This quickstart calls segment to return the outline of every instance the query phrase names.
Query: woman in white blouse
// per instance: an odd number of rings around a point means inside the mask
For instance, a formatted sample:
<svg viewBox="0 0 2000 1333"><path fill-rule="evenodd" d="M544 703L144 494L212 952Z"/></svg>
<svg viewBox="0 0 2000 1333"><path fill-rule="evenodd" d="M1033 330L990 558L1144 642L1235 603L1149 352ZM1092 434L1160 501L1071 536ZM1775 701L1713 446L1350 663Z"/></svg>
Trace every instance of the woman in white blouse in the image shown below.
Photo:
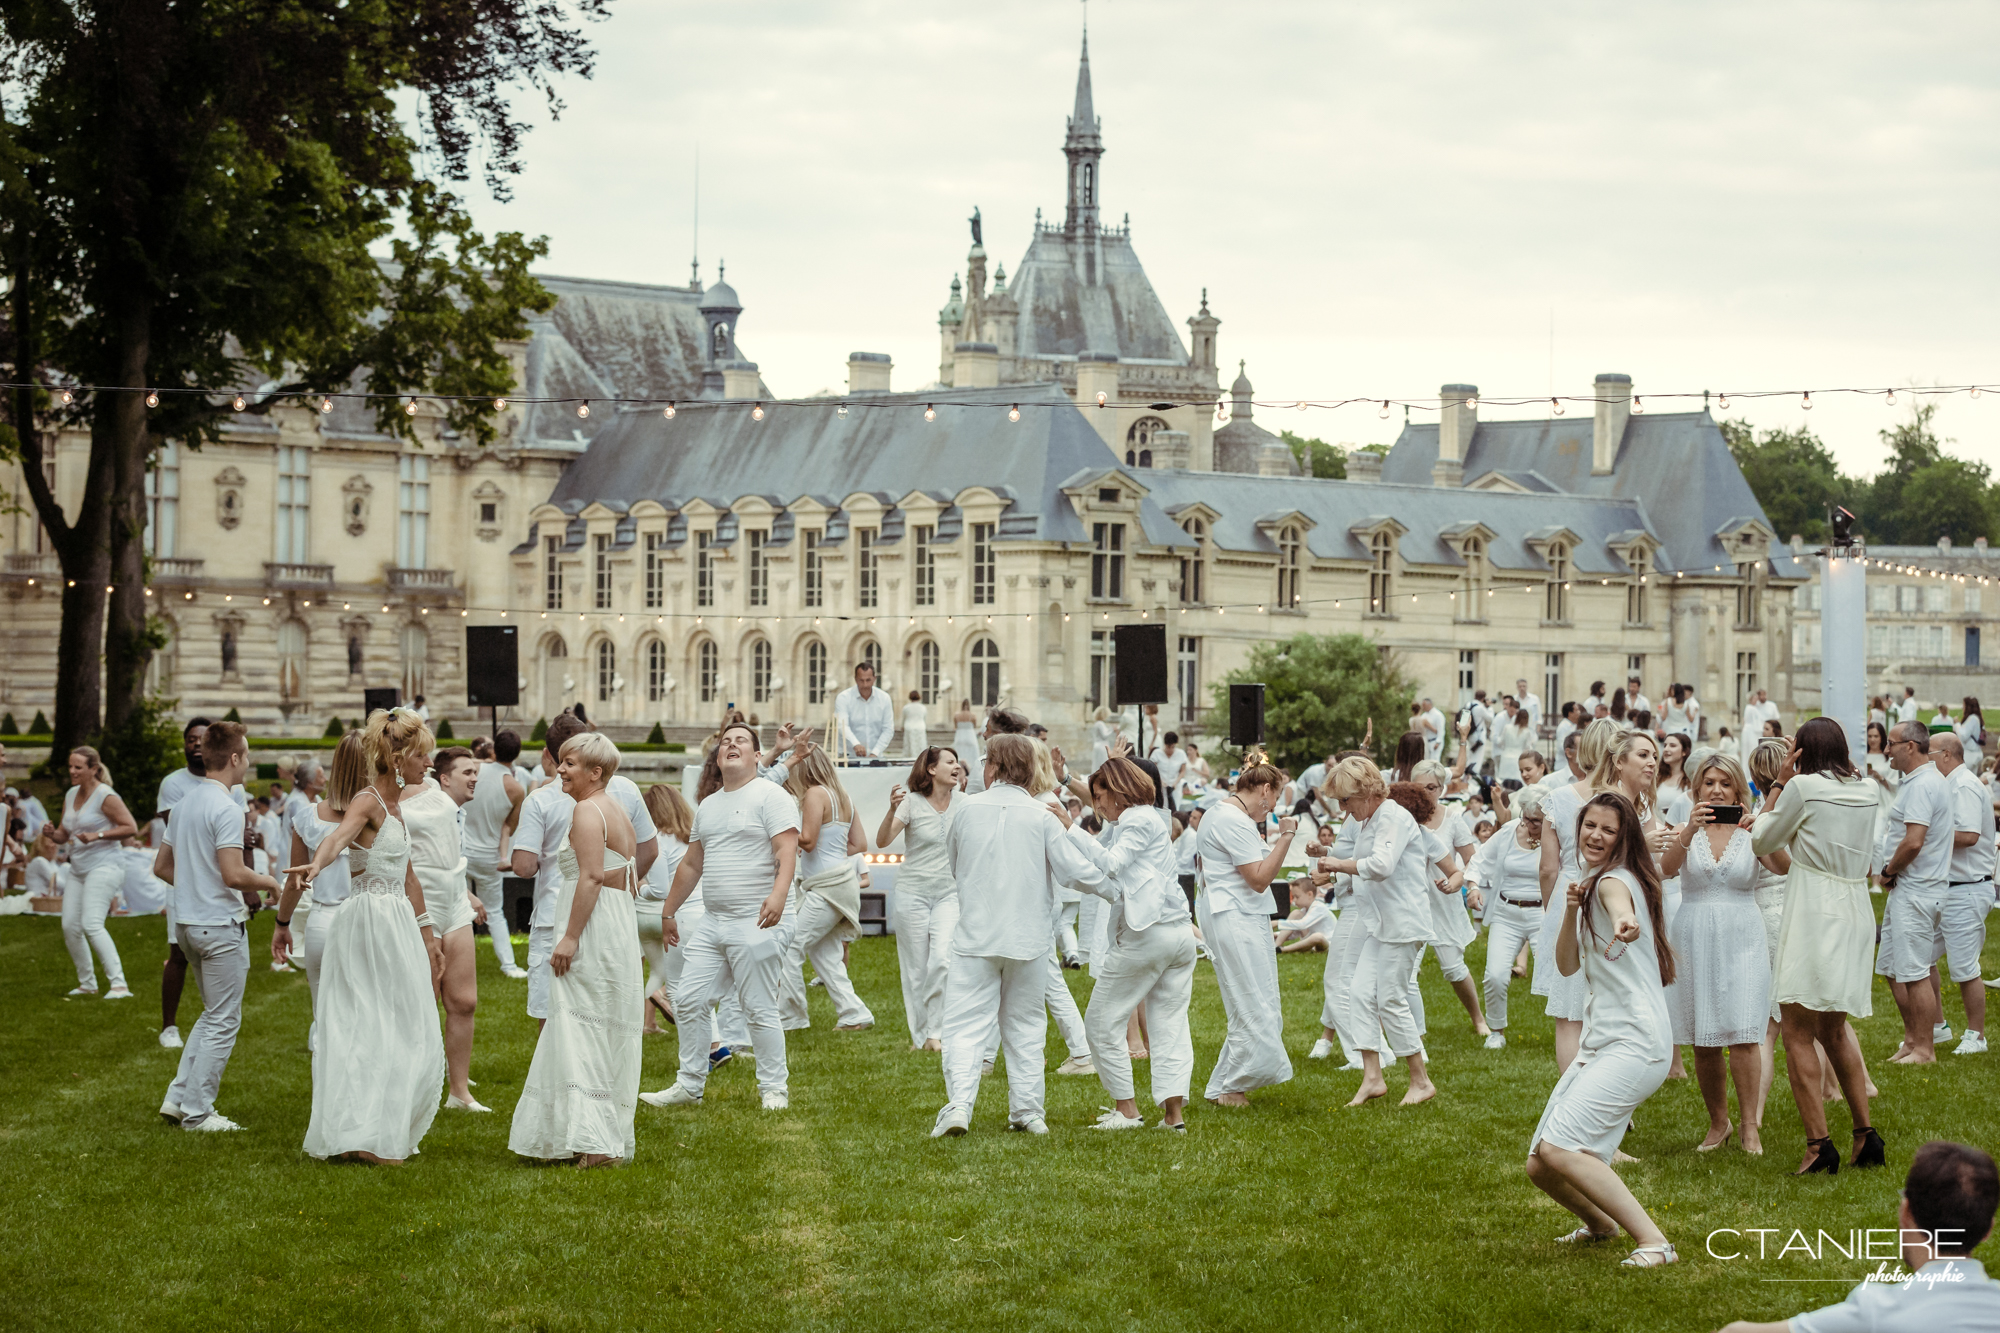
<svg viewBox="0 0 2000 1333"><path fill-rule="evenodd" d="M1380 771L1366 758L1348 758L1333 766L1326 785L1345 815L1356 824L1354 857L1331 857L1321 863L1325 871L1357 877L1354 909L1366 932L1350 991L1358 1037L1365 1043L1378 1040L1409 1067L1409 1085L1402 1105L1415 1105L1435 1097L1409 998L1411 977L1434 928L1430 898L1437 892L1430 878L1433 863L1452 854L1392 794ZM1380 1050L1362 1046L1363 1080L1349 1106L1358 1106L1387 1093ZM1431 815L1436 804L1428 793L1409 784L1397 784L1414 796L1418 814Z"/></svg>
<svg viewBox="0 0 2000 1333"><path fill-rule="evenodd" d="M106 999L130 998L119 955L104 922L123 883L124 868L117 851L121 841L137 832L133 817L114 790L96 749L85 746L70 751L67 768L73 785L65 794L61 819L53 834L57 843L69 845L69 878L63 898L63 935L79 981L70 996L96 996L99 992L91 950L103 963L107 982Z"/></svg>
<svg viewBox="0 0 2000 1333"><path fill-rule="evenodd" d="M1527 708L1509 699L1503 699L1502 710L1492 723L1494 734L1494 781L1521 780L1520 761L1522 754L1531 748L1535 740L1531 714Z"/></svg>
<svg viewBox="0 0 2000 1333"><path fill-rule="evenodd" d="M956 750L934 746L918 756L909 773L907 790L901 783L892 788L889 807L876 832L875 846L885 852L899 834L905 838L904 859L896 874L892 928L896 939L903 997L912 1050L941 1052L943 1001L952 937L959 913L958 889L950 867L946 841L963 797L958 790L963 769Z"/></svg>

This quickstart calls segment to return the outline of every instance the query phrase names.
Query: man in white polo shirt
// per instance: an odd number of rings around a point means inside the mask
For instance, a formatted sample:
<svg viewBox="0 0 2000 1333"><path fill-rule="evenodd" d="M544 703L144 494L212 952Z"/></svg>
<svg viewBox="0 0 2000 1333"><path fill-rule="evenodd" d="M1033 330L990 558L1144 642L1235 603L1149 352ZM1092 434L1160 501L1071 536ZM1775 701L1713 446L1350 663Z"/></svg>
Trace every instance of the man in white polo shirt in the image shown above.
<svg viewBox="0 0 2000 1333"><path fill-rule="evenodd" d="M244 857L244 817L231 792L248 770L249 753L242 724L223 722L210 724L201 743L206 777L178 799L155 872L171 886L179 945L195 974L205 1009L188 1034L176 1076L159 1110L162 1117L190 1131L231 1131L242 1127L216 1111L214 1102L240 1027L243 996L249 969L246 922L261 893L277 893L276 880L251 870Z"/></svg>
<svg viewBox="0 0 2000 1333"><path fill-rule="evenodd" d="M1928 731L1920 722L1898 723L1889 737L1890 764L1903 775L1889 814L1887 837L1897 839L1882 872L1893 896L1892 955L1890 981L1905 1024L1905 1043L1891 1059L1900 1063L1934 1063L1940 1009L1928 979L1936 956L1930 947L1941 934L1957 820L1953 787L1930 760Z"/></svg>
<svg viewBox="0 0 2000 1333"><path fill-rule="evenodd" d="M1951 980L1960 987L1966 1018L1966 1028L1954 1053L1964 1055L1985 1053L1988 1047L1983 1034L1987 999L1981 973L1981 958L1986 938L1985 917L1994 897L1995 843L1995 815L1991 794L1963 758L1963 741L1951 732L1939 732L1928 739L1933 764L1952 786L1956 823L1947 899L1939 919L1940 937L1932 941L1931 953L1945 957ZM1937 986L1937 971L1933 968L1929 984Z"/></svg>

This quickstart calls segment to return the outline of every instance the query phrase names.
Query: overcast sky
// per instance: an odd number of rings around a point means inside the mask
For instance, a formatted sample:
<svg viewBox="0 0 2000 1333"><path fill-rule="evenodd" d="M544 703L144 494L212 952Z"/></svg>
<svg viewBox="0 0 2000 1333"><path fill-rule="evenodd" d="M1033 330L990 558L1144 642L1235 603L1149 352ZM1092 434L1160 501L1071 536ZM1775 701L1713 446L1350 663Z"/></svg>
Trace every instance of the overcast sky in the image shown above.
<svg viewBox="0 0 2000 1333"><path fill-rule="evenodd" d="M1587 392L1595 371L1625 371L1647 392L1814 388L1815 402L1732 403L1761 426L1810 423L1850 471L1874 472L1883 454L1875 433L1900 410L1824 392L1840 386L2000 383L1995 273L2000 6L1971 3L1343 3L1097 0L1088 13L1108 219L1130 212L1135 248L1177 324L1208 290L1229 380L1243 357L1261 399L1434 396L1441 382L1473 382L1489 397ZM1073 101L1081 7L1075 0L990 0L976 7L881 0L716 4L621 0L593 32L600 54L595 80L565 84L562 120L539 117L513 203L501 206L472 191L482 223L550 237L550 273L664 283L687 282L699 142L702 279L723 259L743 302L742 345L780 395L841 387L849 350L891 352L898 389L936 378L936 316L970 243L964 219L979 205L991 260L1016 267L1037 209L1062 216L1064 119ZM1964 452L2000 467L2000 391L1946 399L1938 424ZM1354 409L1260 414L1260 421L1336 441L1390 440L1401 421ZM1486 416L1544 414L1488 405Z"/></svg>

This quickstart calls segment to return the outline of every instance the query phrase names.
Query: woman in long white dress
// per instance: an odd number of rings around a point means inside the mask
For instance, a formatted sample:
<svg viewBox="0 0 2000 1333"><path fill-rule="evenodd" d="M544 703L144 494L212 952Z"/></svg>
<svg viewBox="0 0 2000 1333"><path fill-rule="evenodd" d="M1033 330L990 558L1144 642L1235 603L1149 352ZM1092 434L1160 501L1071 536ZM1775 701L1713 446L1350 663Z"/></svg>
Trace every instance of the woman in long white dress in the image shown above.
<svg viewBox="0 0 2000 1333"><path fill-rule="evenodd" d="M958 789L962 766L954 749L933 747L919 756L911 768L907 790L901 783L892 788L889 807L876 833L876 848L885 851L899 834L905 839L904 859L896 875L892 926L897 945L901 985L912 1050L940 1052L944 986L948 975L951 943L959 912L958 888L950 868L947 840L963 798Z"/></svg>
<svg viewBox="0 0 2000 1333"><path fill-rule="evenodd" d="M1561 926L1563 895L1568 884L1581 881L1582 871L1575 854L1578 822L1584 804L1599 791L1595 776L1604 758L1627 733L1611 719L1597 719L1586 726L1579 740L1576 759L1585 776L1576 782L1556 786L1544 796L1540 875L1544 913L1533 961L1531 993L1547 997L1546 1012L1555 1022L1555 1049L1559 1072L1567 1069L1579 1047L1588 991L1580 971L1566 974L1556 966L1556 939Z"/></svg>
<svg viewBox="0 0 2000 1333"><path fill-rule="evenodd" d="M1953 725L1953 729L1960 739L1964 750L1963 761L1975 773L1979 772L1983 762L1983 716L1979 700L1973 696L1965 696L1962 701L1962 712L1960 717Z"/></svg>
<svg viewBox="0 0 2000 1333"><path fill-rule="evenodd" d="M69 752L68 771L72 785L65 794L61 819L53 835L55 842L70 846L68 881L62 899L63 936L79 981L70 996L96 996L98 992L92 949L103 964L107 980L106 999L130 998L119 954L104 923L124 880L124 867L117 851L123 839L138 832L132 816L113 788L96 749L84 745Z"/></svg>
<svg viewBox="0 0 2000 1333"><path fill-rule="evenodd" d="M915 758L930 746L927 737L928 714L920 691L912 689L908 696L909 701L902 710L902 729L905 757Z"/></svg>
<svg viewBox="0 0 2000 1333"><path fill-rule="evenodd" d="M473 1097L469 1073L478 998L474 922L486 920L485 906L470 888L461 838L460 812L475 792L479 766L469 749L447 746L421 774L410 774L399 809L411 842L411 862L423 891L433 928L440 940L444 966L436 988L444 1010L448 1081L445 1109L482 1113L492 1111Z"/></svg>
<svg viewBox="0 0 2000 1333"><path fill-rule="evenodd" d="M643 952L649 965L643 1031L650 1036L664 1031L655 1020L660 1016L674 1022L670 998L671 983L678 978L678 966L670 970L663 944L663 904L677 869L687 853L694 812L674 783L657 783L647 788L643 796L659 836L659 853L641 885L635 904L635 921ZM681 917L687 920L687 909L684 905Z"/></svg>
<svg viewBox="0 0 2000 1333"><path fill-rule="evenodd" d="M951 747L957 756L962 767L969 771L980 763L980 753L977 716L969 699L963 699L953 719L955 730Z"/></svg>
<svg viewBox="0 0 2000 1333"><path fill-rule="evenodd" d="M634 1128L643 1041L640 1012L643 984L631 883L637 836L627 815L604 791L621 758L614 744L599 732L573 735L562 747L557 777L576 804L568 839L558 858L562 883L555 913L566 929L552 951L549 1011L513 1119L508 1146L523 1157L571 1161L584 1168L631 1161L637 1149Z"/></svg>
<svg viewBox="0 0 2000 1333"><path fill-rule="evenodd" d="M320 984L327 938L340 906L352 893L352 880L346 859L335 857L312 881L309 898L302 902L306 888L303 877L287 876L277 909L272 948L273 962L291 957L293 934L303 935L301 954L314 1015L308 1031L308 1050L316 1049ZM351 730L339 741L330 770L325 796L292 821L288 865L309 865L326 837L339 827L345 807L369 784L370 772L363 733ZM296 932L292 925L300 914L306 918Z"/></svg>
<svg viewBox="0 0 2000 1333"><path fill-rule="evenodd" d="M1673 1038L1664 988L1675 979L1675 958L1654 924L1662 914L1662 896L1640 813L1621 792L1596 793L1581 812L1576 839L1585 878L1567 885L1557 948L1559 968L1584 976L1589 1000L1579 1052L1555 1087L1531 1140L1526 1170L1532 1182L1585 1224L1557 1240L1571 1244L1611 1239L1621 1227L1640 1243L1622 1263L1643 1268L1677 1262L1675 1249L1611 1166L1634 1112L1666 1079Z"/></svg>
<svg viewBox="0 0 2000 1333"><path fill-rule="evenodd" d="M1502 713L1494 719L1494 777L1496 781L1521 780L1520 759L1532 747L1536 739L1530 711L1523 705L1503 701Z"/></svg>
<svg viewBox="0 0 2000 1333"><path fill-rule="evenodd" d="M434 743L428 728L408 709L371 714L363 742L374 771L374 780L339 807L341 825L323 839L303 879L312 885L342 852L347 852L351 891L329 926L321 964L314 1045L312 1109L303 1147L315 1159L350 1157L374 1163L398 1163L415 1154L439 1109L447 1069L432 986L442 971L442 952L410 860L409 836L397 809L410 769L421 773Z"/></svg>
<svg viewBox="0 0 2000 1333"><path fill-rule="evenodd" d="M1728 1112L1728 1080L1734 1076L1741 1118L1740 1141L1745 1153L1762 1154L1755 1116L1760 1104L1761 1046L1770 1008L1770 966L1755 892L1761 871L1748 834L1749 782L1735 758L1711 752L1701 758L1690 780L1697 803L1661 856L1661 872L1682 877L1683 903L1667 929L1679 973L1667 992L1675 1044L1694 1047L1696 1076L1710 1120L1709 1131L1696 1151L1710 1152L1726 1143L1733 1129ZM1724 825L1715 818L1717 806L1735 806L1738 818Z"/></svg>
<svg viewBox="0 0 2000 1333"><path fill-rule="evenodd" d="M1091 745L1091 771L1102 765L1109 756L1118 736L1118 729L1112 721L1109 707L1100 706L1093 712L1093 719L1087 732Z"/></svg>

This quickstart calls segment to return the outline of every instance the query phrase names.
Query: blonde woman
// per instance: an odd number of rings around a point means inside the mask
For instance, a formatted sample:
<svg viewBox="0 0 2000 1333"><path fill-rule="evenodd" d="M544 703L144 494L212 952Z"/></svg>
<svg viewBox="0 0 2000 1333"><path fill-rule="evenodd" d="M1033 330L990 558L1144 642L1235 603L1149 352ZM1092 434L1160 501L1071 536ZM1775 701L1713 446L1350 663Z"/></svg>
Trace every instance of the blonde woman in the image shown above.
<svg viewBox="0 0 2000 1333"><path fill-rule="evenodd" d="M562 881L555 916L563 931L551 954L549 1009L512 1122L508 1147L524 1157L570 1161L583 1168L631 1161L636 1149L634 1122L640 1080L642 977L635 915L630 897L636 890L637 833L619 801L605 792L621 761L617 747L600 732L584 732L563 742L557 775L575 808L559 864Z"/></svg>
<svg viewBox="0 0 2000 1333"><path fill-rule="evenodd" d="M679 864L686 854L693 823L693 810L673 783L658 783L647 788L643 796L660 839L660 853L644 878L635 903L637 927L641 946L649 965L644 1031L650 1035L663 1031L655 1020L662 1017L671 1023L674 1019L669 994L679 971L678 960L670 962L662 943L661 909ZM689 909L684 906L682 916L689 919Z"/></svg>
<svg viewBox="0 0 2000 1333"><path fill-rule="evenodd" d="M854 806L823 749L812 744L794 752L784 786L800 806L800 867L793 894L799 901L784 964L785 988L779 1018L788 1031L810 1026L802 981L803 963L809 958L836 1008L836 1031L862 1031L873 1027L874 1015L855 990L847 972L844 951L846 942L859 936L860 886L856 864L851 858L867 851L867 835L855 818Z"/></svg>
<svg viewBox="0 0 2000 1333"><path fill-rule="evenodd" d="M1678 977L1665 991L1676 1045L1693 1045L1697 1080L1710 1118L1709 1132L1696 1151L1714 1151L1731 1137L1726 1085L1733 1074L1742 1122L1738 1132L1744 1152L1761 1155L1761 1138L1753 1115L1761 1103L1760 1047L1771 1006L1770 964L1755 895L1759 871L1747 826L1750 801L1748 780L1736 759L1716 751L1699 755L1687 781L1696 804L1659 859L1661 874L1682 877L1683 904L1668 926L1668 940L1679 963ZM1716 818L1719 806L1731 810L1735 818L1726 821Z"/></svg>
<svg viewBox="0 0 2000 1333"><path fill-rule="evenodd" d="M103 963L107 982L106 999L130 998L117 949L103 923L124 881L124 868L117 851L122 840L138 832L132 815L114 790L96 749L84 745L71 751L67 764L72 785L64 796L62 820L53 835L55 842L70 847L68 883L62 899L62 933L79 979L70 996L95 996L99 993L91 949Z"/></svg>
<svg viewBox="0 0 2000 1333"><path fill-rule="evenodd" d="M310 865L286 871L312 885L345 851L351 891L329 927L321 963L311 1113L303 1147L319 1159L349 1157L372 1163L396 1163L415 1155L439 1108L447 1068L432 986L443 973L443 951L410 860L410 837L399 812L403 792L421 785L434 742L428 728L412 711L371 713L362 741L374 776L369 784L330 812L341 814L341 824L321 841Z"/></svg>
<svg viewBox="0 0 2000 1333"><path fill-rule="evenodd" d="M1531 993L1547 997L1547 1013L1555 1022L1555 1047L1559 1072L1566 1070L1575 1056L1581 1038L1588 991L1580 971L1564 975L1555 963L1556 934L1561 927L1564 886L1582 879L1582 871L1576 859L1576 828L1584 804L1599 791L1594 777L1610 750L1627 734L1622 727L1606 718L1590 722L1577 741L1576 763L1584 775L1580 780L1545 789L1539 877L1544 911L1541 931L1535 946Z"/></svg>
<svg viewBox="0 0 2000 1333"><path fill-rule="evenodd" d="M1108 707L1100 705L1093 713L1088 733L1091 746L1091 771L1102 765L1109 756L1118 736L1118 729L1111 719L1112 715Z"/></svg>
<svg viewBox="0 0 2000 1333"><path fill-rule="evenodd" d="M947 841L958 810L966 798L958 791L964 772L956 750L932 746L917 758L910 771L907 790L901 785L892 788L889 807L876 834L877 849L886 850L899 834L905 839L904 860L896 876L893 921L906 1015L913 1050L942 1052L942 1000L949 967L951 942L959 911L958 887L950 869Z"/></svg>
<svg viewBox="0 0 2000 1333"><path fill-rule="evenodd" d="M371 775L363 733L351 730L341 740L336 749L324 798L304 811L291 824L288 865L309 864L327 835L339 828L343 812L368 783ZM314 879L303 926L303 959L314 1017L309 1033L309 1049L316 1048L319 989L327 939L339 906L351 895L351 878L346 860L337 859ZM289 957L292 947L292 924L306 886L302 878L288 875L277 909L272 945L273 960Z"/></svg>

